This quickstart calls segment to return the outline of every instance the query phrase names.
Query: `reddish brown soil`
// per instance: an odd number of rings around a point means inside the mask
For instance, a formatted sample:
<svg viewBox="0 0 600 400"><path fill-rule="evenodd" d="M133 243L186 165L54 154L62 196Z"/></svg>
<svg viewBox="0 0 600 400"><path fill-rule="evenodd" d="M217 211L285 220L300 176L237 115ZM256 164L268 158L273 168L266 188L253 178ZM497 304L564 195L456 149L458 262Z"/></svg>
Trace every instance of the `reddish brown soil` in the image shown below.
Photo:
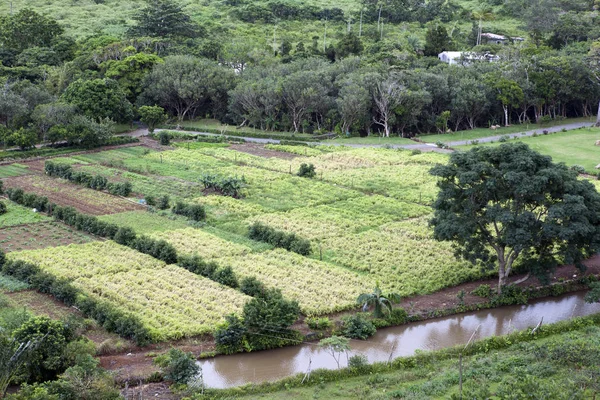
<svg viewBox="0 0 600 400"><path fill-rule="evenodd" d="M144 207L132 201L106 193L82 187L57 179L49 178L45 176L31 175L26 176L5 178L3 181L6 188L20 188L29 193L33 192L39 195L48 197L50 201L62 206L71 206L83 213L94 215L103 215L144 209Z"/></svg>
<svg viewBox="0 0 600 400"><path fill-rule="evenodd" d="M53 221L7 227L0 230L0 244L5 252L35 249L41 249L49 247L54 247L66 245L74 243L84 243L99 239L79 232L61 223Z"/></svg>
<svg viewBox="0 0 600 400"><path fill-rule="evenodd" d="M157 352L165 351L172 347L177 347L198 356L203 352L214 350L214 341L210 338L199 338L173 343L164 343L144 349L139 349L127 354L119 354L100 357L102 367L116 372L116 378L121 381L131 381L147 377L159 369L152 364L152 357L147 356L149 351L152 356ZM495 288L498 279L489 279L466 283L451 288L447 288L432 294L416 296L404 299L398 306L406 309L409 313L426 317L430 311L454 308L460 304L457 295L463 289L465 293L464 300L464 305L471 305L484 302L485 300L469 293L482 284L488 284ZM600 275L600 254L585 262L587 269L583 275L574 265L561 266L552 276L552 283L561 280L567 280L586 275ZM310 331L301 318L292 328L305 334ZM536 278L531 278L518 285L524 287L540 285ZM350 312L329 315L331 319L338 320ZM511 283L520 279L523 275L516 275L510 278Z"/></svg>
<svg viewBox="0 0 600 400"><path fill-rule="evenodd" d="M266 149L264 145L252 143L244 143L242 144L231 144L230 149L266 158L278 158L288 160L298 157L298 155L293 154L289 153Z"/></svg>
<svg viewBox="0 0 600 400"><path fill-rule="evenodd" d="M151 398L161 400L168 400L179 399L180 396L173 394L166 383L152 383L148 384L144 384L132 387L127 387L123 389L121 393L126 400L130 400L147 399Z"/></svg>

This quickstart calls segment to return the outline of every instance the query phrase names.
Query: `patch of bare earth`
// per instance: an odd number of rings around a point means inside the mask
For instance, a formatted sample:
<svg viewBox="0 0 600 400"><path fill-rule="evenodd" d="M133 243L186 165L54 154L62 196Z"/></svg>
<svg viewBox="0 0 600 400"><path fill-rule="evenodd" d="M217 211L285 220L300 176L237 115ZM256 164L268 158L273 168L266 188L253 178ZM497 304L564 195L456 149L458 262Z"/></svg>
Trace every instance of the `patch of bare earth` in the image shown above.
<svg viewBox="0 0 600 400"><path fill-rule="evenodd" d="M0 244L5 252L38 249L61 246L75 243L80 244L90 242L98 239L80 232L59 222L51 221L53 222L43 222L31 224L14 226L0 229Z"/></svg>
<svg viewBox="0 0 600 400"><path fill-rule="evenodd" d="M242 144L231 144L230 149L266 158L278 158L288 160L293 159L298 157L298 155L289 153L266 149L264 145L253 143L244 143Z"/></svg>
<svg viewBox="0 0 600 400"><path fill-rule="evenodd" d="M70 206L85 214L100 215L111 214L144 209L144 207L132 201L116 196L111 195L107 193L78 186L69 182L40 175L26 175L28 176L13 177L2 179L6 188L20 188L27 192L47 197L49 201L62 206Z"/></svg>

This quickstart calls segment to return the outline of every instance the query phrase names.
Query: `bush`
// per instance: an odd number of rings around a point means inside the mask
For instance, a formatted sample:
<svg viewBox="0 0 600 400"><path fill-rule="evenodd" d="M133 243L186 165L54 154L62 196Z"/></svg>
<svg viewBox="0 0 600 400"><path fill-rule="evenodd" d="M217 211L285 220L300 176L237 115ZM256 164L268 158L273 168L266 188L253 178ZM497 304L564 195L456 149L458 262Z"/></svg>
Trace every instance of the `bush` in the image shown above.
<svg viewBox="0 0 600 400"><path fill-rule="evenodd" d="M199 204L188 204L181 202L177 202L175 206L173 207L172 212L179 215L182 215L192 220L197 221L201 221L206 218L206 214L205 210L203 206Z"/></svg>
<svg viewBox="0 0 600 400"><path fill-rule="evenodd" d="M6 204L2 201L0 201L0 215L2 215L6 213L7 212L7 208Z"/></svg>
<svg viewBox="0 0 600 400"><path fill-rule="evenodd" d="M311 245L309 240L297 237L294 233L289 234L282 231L275 230L275 229L259 222L256 222L249 227L248 236L254 240L266 242L276 247L280 247L293 252L303 255L310 255L311 251Z"/></svg>
<svg viewBox="0 0 600 400"><path fill-rule="evenodd" d="M234 315L227 315L225 323L219 326L214 335L216 345L216 349L219 353L226 354L232 354L242 350L244 342L244 337L247 331L247 330L240 318Z"/></svg>
<svg viewBox="0 0 600 400"><path fill-rule="evenodd" d="M130 182L126 181L127 182L117 183L109 183L107 186L109 193L120 196L125 197L129 196L131 194L132 190L132 185Z"/></svg>
<svg viewBox="0 0 600 400"><path fill-rule="evenodd" d="M201 176L200 180L206 189L212 189L226 196L237 198L241 197L241 191L245 186L246 182L244 178L231 177L223 178L213 174L205 174Z"/></svg>
<svg viewBox="0 0 600 400"><path fill-rule="evenodd" d="M159 198L157 203L156 205L158 209L163 210L168 209L170 205L170 199L168 195L164 195Z"/></svg>
<svg viewBox="0 0 600 400"><path fill-rule="evenodd" d="M316 176L315 167L313 164L310 164L302 163L297 174L298 177L312 178Z"/></svg>
<svg viewBox="0 0 600 400"><path fill-rule="evenodd" d="M569 169L578 173L578 174L582 174L586 173L585 167L582 166L577 164L575 164L571 166L570 165Z"/></svg>
<svg viewBox="0 0 600 400"><path fill-rule="evenodd" d="M162 131L159 134L159 141L161 145L166 145L164 146L170 145L170 142L171 138L168 132Z"/></svg>
<svg viewBox="0 0 600 400"><path fill-rule="evenodd" d="M365 340L376 333L376 328L373 323L367 320L361 315L353 315L343 319L343 336L348 338Z"/></svg>
<svg viewBox="0 0 600 400"><path fill-rule="evenodd" d="M113 240L119 244L127 246L133 245L136 238L136 233L132 228L128 227L120 227L116 233Z"/></svg>
<svg viewBox="0 0 600 400"><path fill-rule="evenodd" d="M198 375L200 368L196 363L196 361L192 353L186 353L178 349L171 349L167 355L159 356L154 359L155 363L160 366L165 379L180 384L185 384Z"/></svg>
<svg viewBox="0 0 600 400"><path fill-rule="evenodd" d="M245 294L252 297L256 296L264 292L265 288L264 284L255 277L251 276L252 277L246 277L241 280L239 287L240 291Z"/></svg>
<svg viewBox="0 0 600 400"><path fill-rule="evenodd" d="M306 319L307 326L311 329L316 330L326 330L332 327L333 324L332 324L331 320L327 317L310 317Z"/></svg>
<svg viewBox="0 0 600 400"><path fill-rule="evenodd" d="M391 312L387 315L385 319L389 322L390 325L400 325L406 323L408 320L408 315L407 311L402 308L393 308Z"/></svg>
<svg viewBox="0 0 600 400"><path fill-rule="evenodd" d="M156 206L157 204L156 199L154 196L148 195L146 196L145 197L145 201L148 206Z"/></svg>
<svg viewBox="0 0 600 400"><path fill-rule="evenodd" d="M227 265L227 267L220 268L215 271L212 276L212 280L222 284L229 287L236 288L239 286L237 278L231 267Z"/></svg>
<svg viewBox="0 0 600 400"><path fill-rule="evenodd" d="M364 355L360 354L356 354L356 355L350 357L348 361L348 366L349 368L354 370L360 372L364 371L368 366L368 358Z"/></svg>
<svg viewBox="0 0 600 400"><path fill-rule="evenodd" d="M471 294L481 297L486 298L490 298L493 294L491 286L489 285L482 284L472 291L471 290Z"/></svg>

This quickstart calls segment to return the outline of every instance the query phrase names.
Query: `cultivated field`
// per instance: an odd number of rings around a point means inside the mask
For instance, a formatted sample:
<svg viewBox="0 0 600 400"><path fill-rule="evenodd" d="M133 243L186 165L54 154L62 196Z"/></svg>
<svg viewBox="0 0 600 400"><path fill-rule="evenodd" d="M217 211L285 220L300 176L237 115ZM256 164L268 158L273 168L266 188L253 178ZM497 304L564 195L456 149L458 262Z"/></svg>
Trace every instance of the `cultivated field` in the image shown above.
<svg viewBox="0 0 600 400"><path fill-rule="evenodd" d="M356 308L356 298L379 283L384 292L394 291L404 296L430 293L491 274L455 258L450 244L434 241L428 221L432 213L431 205L437 193L435 181L428 172L434 164L447 162L447 155L377 148L315 147L276 145L265 146L193 143L178 143L162 152L139 146L52 159L56 163L69 164L74 171L100 175L112 182L132 182L133 192L127 199L44 175L43 162L25 162L0 167L4 187L16 187L45 196L60 205L73 206L81 212L97 216L102 221L134 229L137 234L171 243L180 256L196 255L206 262L230 268L239 281L254 276L268 287L279 288L286 298L297 300L304 315L322 315ZM218 283L214 276L195 274L176 264L170 265L130 248L79 231L6 200L8 212L0 217L0 243L10 258L33 262L52 275L69 280L86 295L107 301L119 310L136 315L156 340L170 340L210 333L231 313L240 313L248 297L239 290ZM304 256L248 239L248 227L256 221L310 241L311 254ZM147 209L139 203L142 198L168 196L172 205L177 201L204 205L207 214L204 222L193 222L168 210ZM245 183L238 198L228 197L204 188L201 177L207 175L243 178ZM302 163L315 164L315 178L298 177L296 173ZM4 286L19 285L8 281Z"/></svg>

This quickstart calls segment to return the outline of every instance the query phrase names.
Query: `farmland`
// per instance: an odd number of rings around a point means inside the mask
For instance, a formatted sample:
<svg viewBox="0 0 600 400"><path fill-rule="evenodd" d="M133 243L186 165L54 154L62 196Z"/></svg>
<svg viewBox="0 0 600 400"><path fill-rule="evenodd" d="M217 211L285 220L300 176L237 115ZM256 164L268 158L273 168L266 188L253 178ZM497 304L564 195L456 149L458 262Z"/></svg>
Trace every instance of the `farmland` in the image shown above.
<svg viewBox="0 0 600 400"><path fill-rule="evenodd" d="M96 215L101 222L129 228L155 242L166 241L181 258L194 256L221 269L229 269L238 282L225 284L212 272L193 272L179 264L167 264L130 246L126 247L54 222L43 214L7 201L8 212L1 217L0 242L10 259L31 262L54 277L67 279L86 296L107 302L116 309L138 318L156 341L167 341L212 333L228 314L242 312L243 305L250 299L237 285L243 280L257 278L265 287L279 289L284 298L297 301L305 316L325 315L357 309L356 298L379 284L383 291L408 296L427 294L494 274L455 258L451 244L434 241L428 222L432 214L431 205L437 193L436 183L429 173L430 167L447 161L447 155L377 148L271 145L262 150L259 146L182 142L159 150L137 146L52 159L54 163L70 165L74 172L100 175L110 182L131 182L132 192L127 199L43 174L43 162L26 162L0 169L5 187L16 187L45 196L60 206L73 206L84 214ZM304 256L248 238L248 227L257 222L310 241L310 255ZM207 212L205 220L198 222L172 212L142 205L141 199L168 197L171 206L180 201L203 206ZM223 196L219 191L205 189L202 178L207 175L243 179L238 197ZM313 179L297 176L297 171L303 163L314 164L317 173Z"/></svg>

